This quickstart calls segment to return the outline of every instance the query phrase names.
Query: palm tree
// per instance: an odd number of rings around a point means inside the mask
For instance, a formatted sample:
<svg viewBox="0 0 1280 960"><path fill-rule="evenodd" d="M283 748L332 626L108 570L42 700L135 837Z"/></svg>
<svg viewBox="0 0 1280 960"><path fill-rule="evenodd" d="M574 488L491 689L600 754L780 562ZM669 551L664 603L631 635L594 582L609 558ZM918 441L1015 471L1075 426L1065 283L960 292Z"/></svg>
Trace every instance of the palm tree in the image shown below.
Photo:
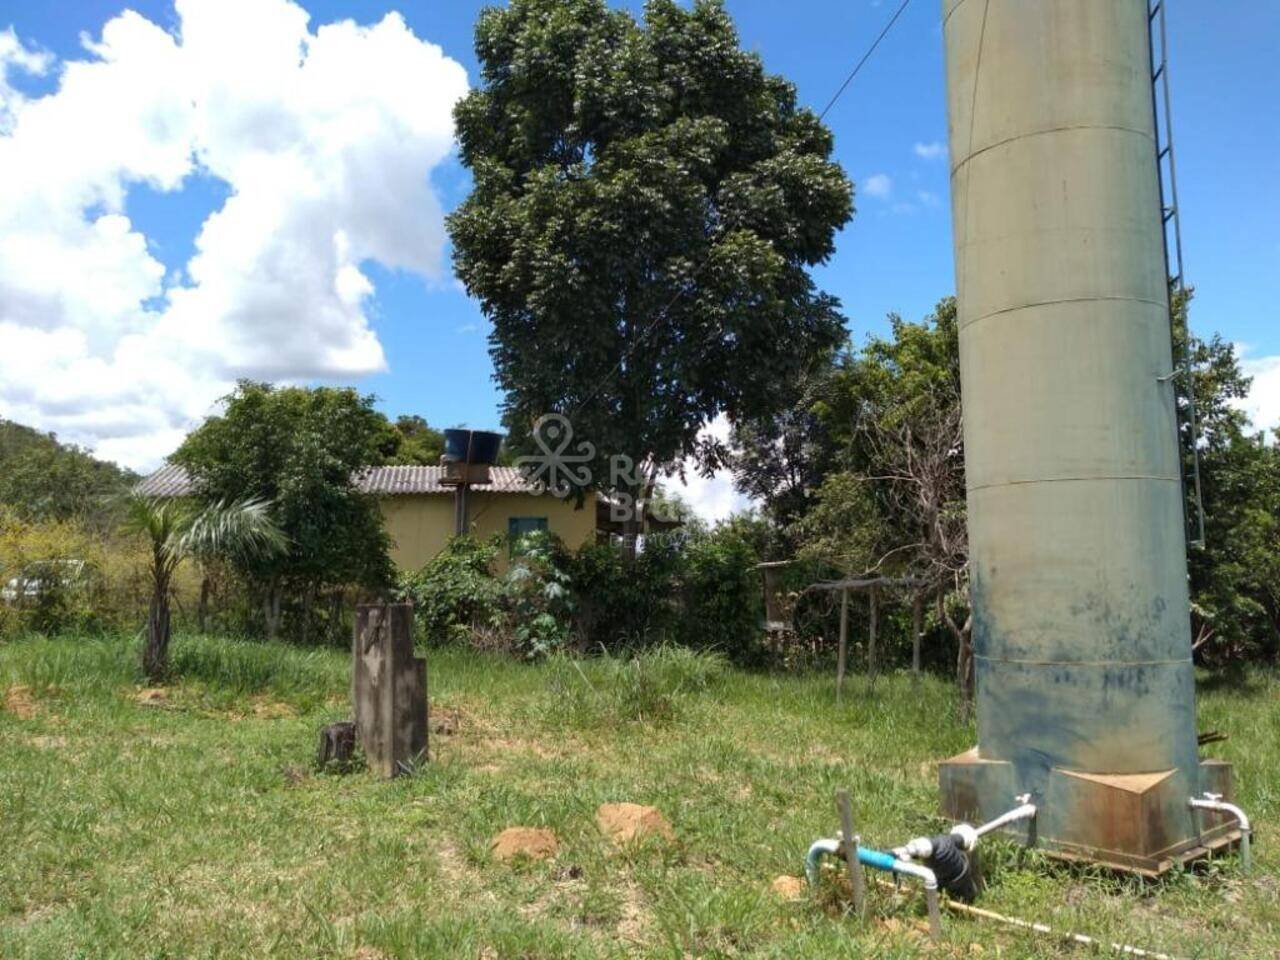
<svg viewBox="0 0 1280 960"><path fill-rule="evenodd" d="M203 507L185 501L161 500L134 496L128 502L127 526L150 539L152 551L151 565L152 593L142 665L145 675L153 681L162 679L168 670L168 650L171 633L170 600L173 573L185 558L204 559L280 553L287 547L287 538L269 516L269 503L259 500L230 503L221 502Z"/></svg>

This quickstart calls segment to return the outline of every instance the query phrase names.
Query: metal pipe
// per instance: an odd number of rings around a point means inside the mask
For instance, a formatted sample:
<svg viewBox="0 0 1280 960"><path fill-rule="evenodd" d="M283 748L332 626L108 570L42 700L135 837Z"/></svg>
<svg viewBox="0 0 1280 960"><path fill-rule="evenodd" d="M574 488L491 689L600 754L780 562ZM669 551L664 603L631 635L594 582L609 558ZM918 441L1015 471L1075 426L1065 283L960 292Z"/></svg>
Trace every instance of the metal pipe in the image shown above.
<svg viewBox="0 0 1280 960"><path fill-rule="evenodd" d="M1206 792L1203 798L1193 798L1189 801L1191 808L1199 810L1211 810L1228 814L1236 818L1241 834L1240 847L1242 871L1249 873L1251 869L1251 852L1250 848L1251 830L1251 824L1247 815L1239 806L1222 801L1222 795Z"/></svg>
<svg viewBox="0 0 1280 960"><path fill-rule="evenodd" d="M896 857L892 854L859 845L857 849L857 861L865 866L897 875L914 877L922 881L924 887L931 934L935 939L941 935L938 881L934 871L922 865ZM819 839L811 845L806 856L805 868L806 878L811 886L816 885L819 873L819 866L823 856L839 856L842 846L841 839Z"/></svg>
<svg viewBox="0 0 1280 960"><path fill-rule="evenodd" d="M1030 794L1023 794L1016 798L1021 805L988 822L975 828L975 840L987 834L1013 823L1036 818L1037 808L1035 804L1030 803Z"/></svg>
<svg viewBox="0 0 1280 960"><path fill-rule="evenodd" d="M839 854L841 846L840 839L819 839L812 844L807 853L805 863L805 872L808 883L813 886L817 884L819 868L822 857L828 855L834 856Z"/></svg>
<svg viewBox="0 0 1280 960"><path fill-rule="evenodd" d="M1015 798L1020 805L1010 810L989 822L976 827L966 823L956 824L949 834L964 851L971 851L976 848L979 838L1010 824L1035 818L1039 808L1030 802L1030 794L1024 794ZM930 837L923 836L912 839L905 846L894 848L893 853L898 857L905 860L924 860L933 856L933 841Z"/></svg>

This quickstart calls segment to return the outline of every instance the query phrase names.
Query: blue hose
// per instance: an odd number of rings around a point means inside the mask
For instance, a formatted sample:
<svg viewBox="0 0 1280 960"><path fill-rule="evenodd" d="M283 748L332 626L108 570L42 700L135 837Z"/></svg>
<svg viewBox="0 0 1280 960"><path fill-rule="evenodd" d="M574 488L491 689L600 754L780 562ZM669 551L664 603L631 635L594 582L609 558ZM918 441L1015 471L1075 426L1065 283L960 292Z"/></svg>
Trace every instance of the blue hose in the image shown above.
<svg viewBox="0 0 1280 960"><path fill-rule="evenodd" d="M896 860L892 854L876 850L859 845L857 852L859 862L872 868L888 872L893 872Z"/></svg>
<svg viewBox="0 0 1280 960"><path fill-rule="evenodd" d="M838 856L839 852L839 840L817 840L811 847L806 858L805 872L811 886L817 882L819 862L824 855ZM886 872L893 872L898 861L892 854L859 845L858 850L858 860L863 865Z"/></svg>

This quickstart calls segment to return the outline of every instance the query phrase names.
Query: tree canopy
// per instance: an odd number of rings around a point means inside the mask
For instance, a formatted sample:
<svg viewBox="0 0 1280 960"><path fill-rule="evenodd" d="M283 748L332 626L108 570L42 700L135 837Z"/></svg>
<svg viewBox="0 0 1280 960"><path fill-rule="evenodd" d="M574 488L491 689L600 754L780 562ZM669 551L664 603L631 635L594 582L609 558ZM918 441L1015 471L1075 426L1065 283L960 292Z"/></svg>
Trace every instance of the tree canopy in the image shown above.
<svg viewBox="0 0 1280 960"><path fill-rule="evenodd" d="M444 435L443 431L430 426L424 417L416 415L401 415L395 421L393 426L398 439L394 451L389 454L386 462L393 464L408 465L437 465L444 450Z"/></svg>
<svg viewBox="0 0 1280 960"><path fill-rule="evenodd" d="M192 432L171 459L187 468L208 502L270 501L271 516L289 542L289 549L281 553L244 555L232 559L237 569L249 579L266 587L268 632L276 628L283 591L288 587L310 599L322 585L357 583L376 588L389 582L392 576L387 539L375 499L357 491L352 478L363 468L380 464L399 447L400 439L382 414L373 408L373 397L360 395L353 389L282 387L243 380L225 400L225 410Z"/></svg>
<svg viewBox="0 0 1280 960"><path fill-rule="evenodd" d="M689 455L710 466L724 451L698 440L699 429L722 412L735 422L783 410L805 370L845 339L837 301L816 288L807 270L831 256L835 233L852 215L852 186L831 156L833 137L812 111L798 106L794 85L765 71L758 55L741 49L733 23L718 1L697 0L689 10L670 0L649 0L642 23L599 0L513 0L507 7L485 9L475 31L482 83L455 108L462 160L474 175L474 191L449 219L457 273L492 322L491 352L505 397L505 423L519 446L539 416L553 411L569 416L576 438L594 444L594 480L600 486L609 455L626 454L636 465L666 466Z"/></svg>

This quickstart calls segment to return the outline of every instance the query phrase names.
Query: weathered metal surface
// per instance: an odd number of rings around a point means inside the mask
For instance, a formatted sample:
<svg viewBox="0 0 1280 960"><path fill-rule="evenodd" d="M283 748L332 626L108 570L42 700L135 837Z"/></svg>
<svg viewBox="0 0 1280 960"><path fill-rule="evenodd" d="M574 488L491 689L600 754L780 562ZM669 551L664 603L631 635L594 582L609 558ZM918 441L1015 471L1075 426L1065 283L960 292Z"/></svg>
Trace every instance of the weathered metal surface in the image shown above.
<svg viewBox="0 0 1280 960"><path fill-rule="evenodd" d="M1060 788L1063 775L1162 775L1161 789L1146 793L1140 816L1107 840L1142 859L1156 834L1178 846L1197 836L1186 799L1200 790L1180 473L1172 387L1167 379L1172 361L1152 104L1147 6L1144 0L943 0L948 78L953 208L977 673L978 753L982 760L1009 763L1010 794L985 797L996 775L974 763L952 763L943 787L989 816L1008 806L1013 792L1031 792L1041 806L1038 839L1079 847L1071 838L1082 821L1122 805L1123 792Z"/></svg>
<svg viewBox="0 0 1280 960"><path fill-rule="evenodd" d="M358 606L353 644L352 694L357 734L370 769L388 778L404 773L427 756L427 708L425 660L414 656L412 625L412 606L408 604Z"/></svg>

